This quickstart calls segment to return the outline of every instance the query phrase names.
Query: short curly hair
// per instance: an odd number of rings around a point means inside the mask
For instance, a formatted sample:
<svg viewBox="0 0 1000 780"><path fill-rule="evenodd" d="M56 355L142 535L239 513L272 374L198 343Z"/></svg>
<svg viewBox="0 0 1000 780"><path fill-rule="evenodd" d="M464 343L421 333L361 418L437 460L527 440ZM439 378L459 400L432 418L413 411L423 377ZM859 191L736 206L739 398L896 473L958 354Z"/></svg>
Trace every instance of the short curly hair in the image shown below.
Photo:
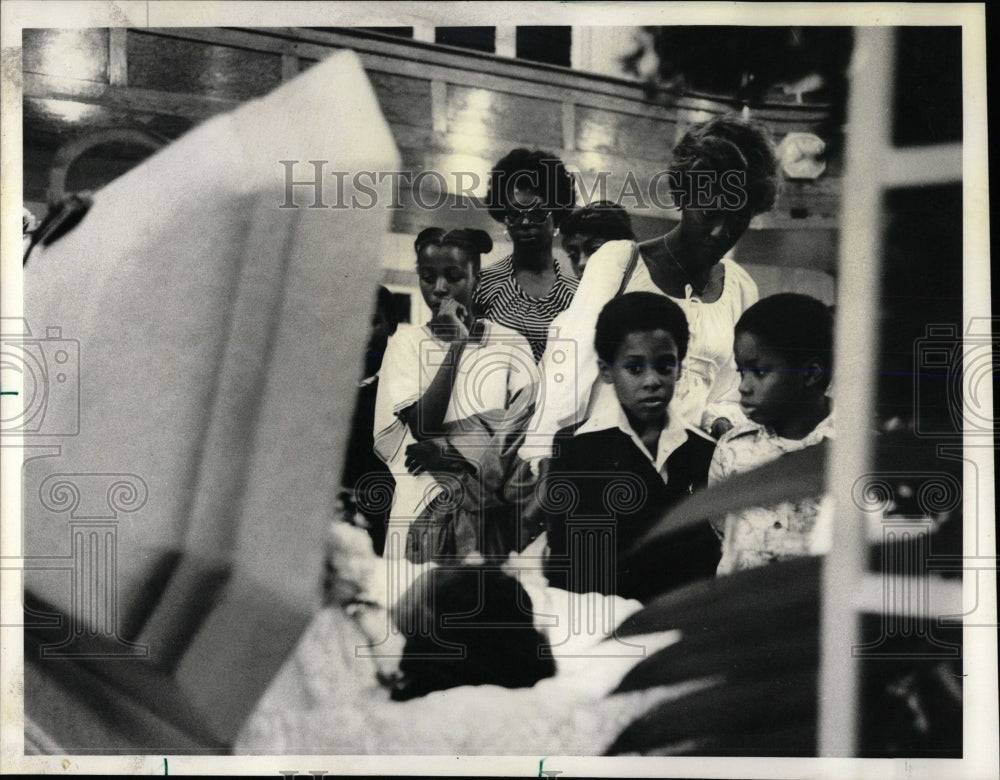
<svg viewBox="0 0 1000 780"><path fill-rule="evenodd" d="M497 222L503 222L505 211L512 198L514 189L527 189L537 193L541 199L543 208L551 211L554 224L558 226L572 211L575 204L575 183L562 161L551 152L517 147L495 164L489 173L487 200L488 213Z"/></svg>
<svg viewBox="0 0 1000 780"><path fill-rule="evenodd" d="M694 169L712 171L720 175L728 171L739 170L745 172L746 209L753 215L768 212L773 206L777 195L778 175L775 147L769 131L763 124L733 114L726 114L692 125L674 148L669 173L672 185L681 192L690 193L694 191L689 174Z"/></svg>
<svg viewBox="0 0 1000 780"><path fill-rule="evenodd" d="M600 360L607 364L613 363L618 350L630 333L650 331L662 329L671 334L678 349L678 359L683 360L687 353L690 335L686 315L679 305L665 296L649 292L632 292L614 298L605 305L598 316L595 331L595 349Z"/></svg>
<svg viewBox="0 0 1000 780"><path fill-rule="evenodd" d="M574 211L560 224L560 231L563 236L581 235L590 238L598 238L606 240L631 240L635 238L628 212L621 206L610 201L596 201Z"/></svg>
<svg viewBox="0 0 1000 780"><path fill-rule="evenodd" d="M833 368L834 317L830 308L817 299L807 295L795 293L779 293L761 299L744 311L734 327L735 334L748 333L761 340L767 348L780 354L794 366L803 366L808 360L819 359L824 369L823 387L828 386Z"/></svg>

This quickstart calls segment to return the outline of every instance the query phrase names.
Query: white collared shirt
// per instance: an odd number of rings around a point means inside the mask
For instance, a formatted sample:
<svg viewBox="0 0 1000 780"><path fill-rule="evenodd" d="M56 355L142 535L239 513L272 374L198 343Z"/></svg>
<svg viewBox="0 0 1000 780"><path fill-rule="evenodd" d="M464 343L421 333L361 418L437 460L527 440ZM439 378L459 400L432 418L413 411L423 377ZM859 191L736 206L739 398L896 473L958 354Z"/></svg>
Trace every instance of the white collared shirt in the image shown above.
<svg viewBox="0 0 1000 780"><path fill-rule="evenodd" d="M574 436L617 428L628 436L644 455L648 457L666 484L668 477L665 466L668 457L687 441L689 431L708 439L705 435L686 422L672 400L667 409L667 425L661 430L657 445L655 457L649 452L639 436L632 427L611 385L602 382L591 414L585 422L574 432Z"/></svg>

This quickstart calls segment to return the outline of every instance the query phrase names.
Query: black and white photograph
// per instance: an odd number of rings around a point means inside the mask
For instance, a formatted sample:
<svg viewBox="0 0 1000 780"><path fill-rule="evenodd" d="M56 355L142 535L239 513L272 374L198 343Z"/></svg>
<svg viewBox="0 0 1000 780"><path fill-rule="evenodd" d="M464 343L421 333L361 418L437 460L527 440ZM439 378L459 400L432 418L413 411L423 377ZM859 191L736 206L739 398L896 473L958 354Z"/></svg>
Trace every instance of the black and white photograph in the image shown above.
<svg viewBox="0 0 1000 780"><path fill-rule="evenodd" d="M999 778L994 384L1000 362L991 284L985 4L566 2L253 2L0 0L2 235L0 474L0 767L4 773L159 774Z"/></svg>

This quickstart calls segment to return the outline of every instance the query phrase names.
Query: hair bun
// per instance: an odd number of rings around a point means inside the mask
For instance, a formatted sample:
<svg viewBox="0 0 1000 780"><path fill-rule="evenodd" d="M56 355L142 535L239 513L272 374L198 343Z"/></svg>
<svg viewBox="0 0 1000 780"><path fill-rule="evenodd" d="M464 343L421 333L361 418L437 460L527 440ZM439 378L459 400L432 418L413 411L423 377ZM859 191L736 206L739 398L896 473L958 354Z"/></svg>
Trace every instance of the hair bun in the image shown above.
<svg viewBox="0 0 1000 780"><path fill-rule="evenodd" d="M415 252L419 254L423 248L430 244L440 244L442 237L447 233L444 229L437 227L430 227L422 230L418 235L414 243Z"/></svg>
<svg viewBox="0 0 1000 780"><path fill-rule="evenodd" d="M478 254L486 254L493 250L493 240L485 231L478 229L463 228L449 231L442 236L440 241L441 245L450 245L459 246L471 249Z"/></svg>
<svg viewBox="0 0 1000 780"><path fill-rule="evenodd" d="M724 169L732 168L745 170L748 207L753 215L767 212L773 207L777 193L778 175L774 144L769 131L763 124L732 114L726 114L692 125L674 148L670 171L683 177L695 168Z"/></svg>

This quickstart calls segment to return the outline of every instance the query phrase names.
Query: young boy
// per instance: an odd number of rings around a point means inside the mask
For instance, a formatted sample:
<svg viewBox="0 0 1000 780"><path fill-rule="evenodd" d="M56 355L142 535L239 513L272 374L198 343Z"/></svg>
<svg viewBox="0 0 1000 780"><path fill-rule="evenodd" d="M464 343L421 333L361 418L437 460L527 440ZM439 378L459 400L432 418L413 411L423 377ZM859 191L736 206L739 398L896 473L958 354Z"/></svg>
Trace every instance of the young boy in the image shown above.
<svg viewBox="0 0 1000 780"><path fill-rule="evenodd" d="M830 399L826 393L831 380L833 318L828 308L820 301L805 295L786 293L766 297L746 310L735 326L734 352L740 377L740 403L750 422L731 430L720 439L710 466L709 484L714 484L735 473L750 470L790 452L814 445L834 436ZM810 554L811 538L819 511L819 497L766 508L751 508L712 522L723 541L718 573L725 574L792 557Z"/></svg>
<svg viewBox="0 0 1000 780"><path fill-rule="evenodd" d="M712 576L719 558L718 544L708 524L670 537L635 556L630 550L672 504L705 485L715 442L686 423L670 406L690 335L683 310L665 296L642 292L619 296L603 307L596 325L595 341L601 380L612 387L615 393L599 393L591 414L582 424L559 431L555 440L555 454L539 482L537 496L545 521L550 553L544 571L552 586L580 593L597 592L645 601L692 579Z"/></svg>

